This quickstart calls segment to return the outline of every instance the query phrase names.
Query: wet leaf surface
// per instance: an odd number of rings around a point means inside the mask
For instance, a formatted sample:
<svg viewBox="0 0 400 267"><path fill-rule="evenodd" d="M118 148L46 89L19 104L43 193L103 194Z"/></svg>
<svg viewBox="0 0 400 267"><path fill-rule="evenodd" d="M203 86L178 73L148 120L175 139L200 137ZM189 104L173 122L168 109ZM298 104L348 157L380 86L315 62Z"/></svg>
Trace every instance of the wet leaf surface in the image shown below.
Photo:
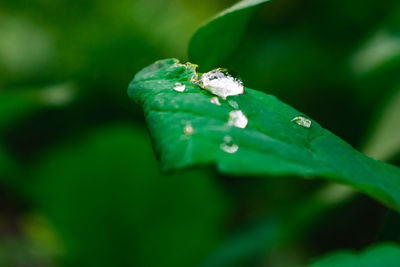
<svg viewBox="0 0 400 267"><path fill-rule="evenodd" d="M156 153L160 159L162 171L168 171L198 165L215 165L221 173L232 175L269 176L280 176L291 175L301 177L314 177L323 178L350 185L360 191L369 195L391 207L400 210L400 169L391 165L374 160L355 150L348 144L312 120L309 128L297 124L292 118L305 115L274 97L246 87L246 93L230 97L226 100L220 99L221 107L211 102L213 95L192 82L196 74L194 64L181 64L175 59L166 59L154 63L137 74L129 87L128 92L133 99L142 104ZM229 124L229 114L234 108L228 103L233 101L237 102L237 107L248 119L247 125L242 129ZM177 92L173 89L176 82L186 84L185 92ZM189 135L185 130L188 125L192 128Z"/></svg>

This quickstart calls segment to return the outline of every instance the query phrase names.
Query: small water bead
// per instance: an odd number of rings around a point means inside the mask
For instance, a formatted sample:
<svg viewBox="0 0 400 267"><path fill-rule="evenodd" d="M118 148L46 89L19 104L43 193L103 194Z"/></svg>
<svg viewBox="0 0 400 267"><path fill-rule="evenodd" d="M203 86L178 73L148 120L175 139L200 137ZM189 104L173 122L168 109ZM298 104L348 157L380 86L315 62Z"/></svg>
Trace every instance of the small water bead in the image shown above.
<svg viewBox="0 0 400 267"><path fill-rule="evenodd" d="M231 136L227 135L225 135L224 138L224 142L227 143L232 143L233 140Z"/></svg>
<svg viewBox="0 0 400 267"><path fill-rule="evenodd" d="M236 144L234 144L230 145L230 146L224 143L220 145L220 147L224 152L232 154L237 152L239 148Z"/></svg>
<svg viewBox="0 0 400 267"><path fill-rule="evenodd" d="M186 88L186 85L182 84L178 82L176 83L175 84L174 90L178 92L184 92Z"/></svg>
<svg viewBox="0 0 400 267"><path fill-rule="evenodd" d="M193 72L192 78L191 76L190 81L194 84L198 85L199 79L199 77L196 71L194 74Z"/></svg>
<svg viewBox="0 0 400 267"><path fill-rule="evenodd" d="M220 146L221 150L222 150L227 153L232 154L237 152L239 148L239 146L233 143L232 142L232 138L228 135L224 137L224 141Z"/></svg>
<svg viewBox="0 0 400 267"><path fill-rule="evenodd" d="M307 128L310 128L311 124L311 120L309 120L309 119L302 116L298 116L294 118L290 121L294 122L300 126Z"/></svg>
<svg viewBox="0 0 400 267"><path fill-rule="evenodd" d="M193 135L194 131L194 130L193 126L189 123L185 125L184 130L184 134L188 136L189 136Z"/></svg>
<svg viewBox="0 0 400 267"><path fill-rule="evenodd" d="M234 126L238 128L244 128L247 126L248 120L241 110L236 110L229 112L229 115L228 126Z"/></svg>
<svg viewBox="0 0 400 267"><path fill-rule="evenodd" d="M218 97L212 97L210 100L211 103L216 105L221 106L221 104Z"/></svg>
<svg viewBox="0 0 400 267"><path fill-rule="evenodd" d="M215 69L211 71L203 74L200 79L199 84L202 88L208 91L213 94L218 96L225 100L229 96L238 95L244 93L244 87L241 80L235 78L231 75L225 71L221 69Z"/></svg>
<svg viewBox="0 0 400 267"><path fill-rule="evenodd" d="M231 107L235 109L239 109L239 106L237 102L233 100L229 100L228 102Z"/></svg>

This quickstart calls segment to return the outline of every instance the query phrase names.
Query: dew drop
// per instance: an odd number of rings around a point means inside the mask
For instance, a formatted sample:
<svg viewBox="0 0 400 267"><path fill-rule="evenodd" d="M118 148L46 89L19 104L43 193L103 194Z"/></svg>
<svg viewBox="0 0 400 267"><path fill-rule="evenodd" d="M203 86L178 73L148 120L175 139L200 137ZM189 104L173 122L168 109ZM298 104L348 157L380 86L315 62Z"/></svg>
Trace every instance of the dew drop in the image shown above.
<svg viewBox="0 0 400 267"><path fill-rule="evenodd" d="M238 103L237 102L233 100L229 100L228 102L231 107L235 109L238 109L239 107Z"/></svg>
<svg viewBox="0 0 400 267"><path fill-rule="evenodd" d="M178 82L176 84L175 82L174 90L178 92L182 92L185 91L186 87L187 86Z"/></svg>
<svg viewBox="0 0 400 267"><path fill-rule="evenodd" d="M227 153L232 154L237 152L239 148L239 146L233 143L232 142L232 138L228 135L224 137L224 141L220 146L221 150L222 150Z"/></svg>
<svg viewBox="0 0 400 267"><path fill-rule="evenodd" d="M190 136L194 133L194 129L192 125L189 123L185 125L184 130L184 134L188 136Z"/></svg>
<svg viewBox="0 0 400 267"><path fill-rule="evenodd" d="M230 145L230 146L224 143L222 144L221 144L220 148L227 153L233 154L234 153L238 151L239 147L235 144Z"/></svg>
<svg viewBox="0 0 400 267"><path fill-rule="evenodd" d="M241 110L236 110L229 112L229 115L228 126L234 126L238 128L244 128L247 126L248 120Z"/></svg>
<svg viewBox="0 0 400 267"><path fill-rule="evenodd" d="M211 103L216 105L221 106L221 104L218 97L212 97L210 100Z"/></svg>
<svg viewBox="0 0 400 267"><path fill-rule="evenodd" d="M227 135L225 136L224 137L224 142L230 144L228 143L232 143L232 139L233 140L231 136Z"/></svg>
<svg viewBox="0 0 400 267"><path fill-rule="evenodd" d="M199 82L199 78L197 73L194 73L190 79L190 82L196 85L200 85L198 84Z"/></svg>
<svg viewBox="0 0 400 267"><path fill-rule="evenodd" d="M231 75L221 69L215 69L211 71L203 74L200 79L199 84L202 88L208 91L213 94L218 96L225 100L229 96L238 95L244 93L244 87L241 80L235 78Z"/></svg>
<svg viewBox="0 0 400 267"><path fill-rule="evenodd" d="M294 118L290 121L294 122L299 125L306 128L310 128L311 124L311 120L309 120L309 119L302 116L298 116Z"/></svg>

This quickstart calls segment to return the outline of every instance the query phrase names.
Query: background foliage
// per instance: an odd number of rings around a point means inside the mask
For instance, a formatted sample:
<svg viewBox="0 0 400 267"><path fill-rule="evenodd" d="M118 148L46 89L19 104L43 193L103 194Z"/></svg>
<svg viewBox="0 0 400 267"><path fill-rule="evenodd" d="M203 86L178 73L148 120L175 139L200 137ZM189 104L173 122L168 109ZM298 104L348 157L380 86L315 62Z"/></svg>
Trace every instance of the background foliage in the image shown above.
<svg viewBox="0 0 400 267"><path fill-rule="evenodd" d="M400 242L399 216L373 200L320 180L301 181L294 179L240 179L218 175L211 170L190 170L167 176L160 175L145 128L141 108L132 104L126 95L126 87L136 72L158 59L172 57L187 60L187 45L191 36L202 23L235 2L226 0L213 1L173 0L70 1L66 0L5 0L0 3L0 266L188 266L228 264L242 266L280 266L307 265L311 259L336 249L361 249L376 241ZM249 18L249 23L231 57L221 56L222 65L240 74L246 86L272 94L311 117L355 147L378 159L400 165L399 117L396 112L399 108L400 81L397 74L400 68L400 4L395 0L375 1L325 1L275 0L254 11Z"/></svg>

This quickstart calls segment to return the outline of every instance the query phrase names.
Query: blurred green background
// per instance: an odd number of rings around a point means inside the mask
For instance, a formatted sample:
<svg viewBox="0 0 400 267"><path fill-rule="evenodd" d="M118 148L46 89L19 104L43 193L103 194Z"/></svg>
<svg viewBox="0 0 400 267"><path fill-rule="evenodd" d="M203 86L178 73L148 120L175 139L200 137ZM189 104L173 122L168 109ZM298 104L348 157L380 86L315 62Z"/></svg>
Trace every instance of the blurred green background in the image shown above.
<svg viewBox="0 0 400 267"><path fill-rule="evenodd" d="M377 240L399 241L400 233L393 233L398 216L367 197L358 194L350 198L336 187L332 200L327 182L317 180L233 178L220 176L212 169L195 169L168 175L160 174L146 129L141 109L126 96L126 88L136 72L158 59L176 57L185 63L187 44L191 35L207 19L235 2L231 0L121 0L117 1L93 0L1 0L0 5L0 266L280 266L299 266L328 251L345 248L359 249ZM245 85L274 95L305 113L357 148L378 159L400 165L400 2L393 0L376 1L312 0L276 0L265 5L255 14L239 47L225 66L239 74Z"/></svg>

